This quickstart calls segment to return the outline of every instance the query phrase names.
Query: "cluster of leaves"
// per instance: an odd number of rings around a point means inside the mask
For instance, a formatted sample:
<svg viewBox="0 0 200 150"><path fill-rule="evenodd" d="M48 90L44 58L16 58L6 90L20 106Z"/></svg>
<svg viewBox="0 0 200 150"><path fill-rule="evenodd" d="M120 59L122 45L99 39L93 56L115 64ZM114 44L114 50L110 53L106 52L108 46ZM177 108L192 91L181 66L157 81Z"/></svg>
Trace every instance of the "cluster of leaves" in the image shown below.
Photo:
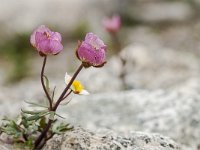
<svg viewBox="0 0 200 150"><path fill-rule="evenodd" d="M48 109L42 109L44 110L30 111L26 110L22 110L21 114L18 118L17 120L10 120L6 118L4 119L2 124L0 128L0 134L3 135L3 133L7 136L6 139L2 139L3 141L7 143L22 144L26 147L28 147L33 148L35 140L41 133L47 125L47 122L50 118L54 123L53 125L48 132L45 138L45 140L47 140L53 137L53 135L57 134L61 134L65 132L73 129L73 127L66 123L60 122L56 119L54 119L56 115L60 117L62 116L60 116L51 111L48 111ZM29 102L29 104L34 104ZM39 104L35 104L33 105L37 105Z"/></svg>

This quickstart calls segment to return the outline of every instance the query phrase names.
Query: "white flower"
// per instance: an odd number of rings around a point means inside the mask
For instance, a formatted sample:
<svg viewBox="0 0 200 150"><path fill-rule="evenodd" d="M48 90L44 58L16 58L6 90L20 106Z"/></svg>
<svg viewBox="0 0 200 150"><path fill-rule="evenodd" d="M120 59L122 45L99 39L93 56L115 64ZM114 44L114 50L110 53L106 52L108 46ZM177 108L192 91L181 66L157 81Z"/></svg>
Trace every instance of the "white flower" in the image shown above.
<svg viewBox="0 0 200 150"><path fill-rule="evenodd" d="M80 81L76 80L74 80L70 88L75 94L84 95L89 95L89 92L88 91L84 89L84 87L81 83ZM67 85L70 81L72 77L66 72L65 77L65 82Z"/></svg>

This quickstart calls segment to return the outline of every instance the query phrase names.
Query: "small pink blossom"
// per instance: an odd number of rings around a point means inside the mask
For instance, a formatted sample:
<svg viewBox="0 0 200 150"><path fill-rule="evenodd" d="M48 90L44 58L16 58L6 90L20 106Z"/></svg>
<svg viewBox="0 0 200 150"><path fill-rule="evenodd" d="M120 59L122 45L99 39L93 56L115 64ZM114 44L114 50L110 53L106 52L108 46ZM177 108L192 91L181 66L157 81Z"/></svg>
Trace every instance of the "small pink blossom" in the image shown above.
<svg viewBox="0 0 200 150"><path fill-rule="evenodd" d="M84 67L88 67L92 66L97 67L102 67L106 62L105 60L106 46L101 39L98 38L95 34L91 33L87 33L87 34L84 41L80 42L76 52L77 56L83 63Z"/></svg>
<svg viewBox="0 0 200 150"><path fill-rule="evenodd" d="M33 32L30 38L30 42L32 45L32 46L36 48L41 56L44 56L50 54L55 55L59 53L63 48L63 45L61 44L62 38L60 34L61 33L51 31L50 29L43 25L42 25L33 31Z"/></svg>
<svg viewBox="0 0 200 150"><path fill-rule="evenodd" d="M104 28L109 32L111 33L115 33L115 32L119 31L119 30L121 26L121 19L119 15L116 15L112 16L112 18L107 18L109 17L104 18L102 23L103 23Z"/></svg>

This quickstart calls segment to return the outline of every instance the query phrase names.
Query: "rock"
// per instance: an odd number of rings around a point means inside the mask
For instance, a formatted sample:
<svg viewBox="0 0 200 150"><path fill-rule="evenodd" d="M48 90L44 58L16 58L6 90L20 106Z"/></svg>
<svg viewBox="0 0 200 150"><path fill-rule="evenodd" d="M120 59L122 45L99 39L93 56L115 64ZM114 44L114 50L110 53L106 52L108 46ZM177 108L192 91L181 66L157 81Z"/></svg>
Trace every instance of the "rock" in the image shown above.
<svg viewBox="0 0 200 150"><path fill-rule="evenodd" d="M0 149L3 150L12 150L13 149L12 145L7 144L0 142ZM16 149L14 150L18 150L20 149Z"/></svg>
<svg viewBox="0 0 200 150"><path fill-rule="evenodd" d="M143 45L137 44L132 44L123 49L120 54L126 62L125 69L125 80L126 86L130 89L134 88L147 89L159 89L157 88L168 89L176 85L177 85L193 76L197 76L199 74L200 70L198 57L193 54L186 52L181 52L170 49L155 47L148 47ZM159 51L162 50L162 52Z"/></svg>
<svg viewBox="0 0 200 150"><path fill-rule="evenodd" d="M132 90L124 92L112 92L101 94L96 94L84 97L75 97L70 104L66 107L64 106L59 108L59 114L64 117L72 124L80 125L93 131L104 128L111 129L116 131L125 133L132 130L137 131L159 133L170 137L179 143L183 145L182 149L185 150L191 149L196 150L200 142L200 132L199 128L200 124L200 113L199 109L200 105L200 98L199 91L200 93L199 79L192 79L179 86L175 87L170 90L166 91L160 90Z"/></svg>
<svg viewBox="0 0 200 150"><path fill-rule="evenodd" d="M114 133L109 132L103 133L94 133L84 129L80 128L76 128L72 131L67 132L63 135L58 135L53 137L46 145L43 149L44 150L80 150L84 149L91 150L118 150L116 149L125 150L175 150L179 150L179 146L172 140L158 134L153 134L138 132L132 132L128 135L125 136L117 135Z"/></svg>

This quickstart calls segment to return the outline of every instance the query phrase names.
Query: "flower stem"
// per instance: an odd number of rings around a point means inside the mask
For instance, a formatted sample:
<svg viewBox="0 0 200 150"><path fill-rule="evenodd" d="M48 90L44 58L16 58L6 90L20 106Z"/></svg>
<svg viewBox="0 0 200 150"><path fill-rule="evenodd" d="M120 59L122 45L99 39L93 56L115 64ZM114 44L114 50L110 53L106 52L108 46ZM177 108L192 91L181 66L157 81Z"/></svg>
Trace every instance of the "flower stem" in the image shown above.
<svg viewBox="0 0 200 150"><path fill-rule="evenodd" d="M47 56L44 56L43 64L41 72L41 81L43 89L49 102L49 108L51 111L52 107L52 101L48 92L45 86L44 81L44 71L47 59Z"/></svg>
<svg viewBox="0 0 200 150"><path fill-rule="evenodd" d="M40 147L40 144L45 137L50 128L52 123L53 123L53 120L49 120L46 126L42 132L36 140L34 145L34 149L38 149L36 148ZM45 141L45 143L46 143L46 142Z"/></svg>
<svg viewBox="0 0 200 150"><path fill-rule="evenodd" d="M69 93L68 93L63 97L62 101L70 95L73 91L71 89Z"/></svg>
<svg viewBox="0 0 200 150"><path fill-rule="evenodd" d="M70 91L65 97L66 92L68 91L72 84L75 79L83 67L82 63L74 74L72 78L67 86L63 91L56 103L54 107L49 110L52 111L56 111L61 101L72 92ZM43 141L46 136L48 132L51 127L52 123L54 122L53 120L49 120L46 126L39 136L36 140L34 145L34 149L36 149L40 147L42 141ZM44 68L46 60L45 58L44 61L43 68ZM46 142L45 140L44 145Z"/></svg>

